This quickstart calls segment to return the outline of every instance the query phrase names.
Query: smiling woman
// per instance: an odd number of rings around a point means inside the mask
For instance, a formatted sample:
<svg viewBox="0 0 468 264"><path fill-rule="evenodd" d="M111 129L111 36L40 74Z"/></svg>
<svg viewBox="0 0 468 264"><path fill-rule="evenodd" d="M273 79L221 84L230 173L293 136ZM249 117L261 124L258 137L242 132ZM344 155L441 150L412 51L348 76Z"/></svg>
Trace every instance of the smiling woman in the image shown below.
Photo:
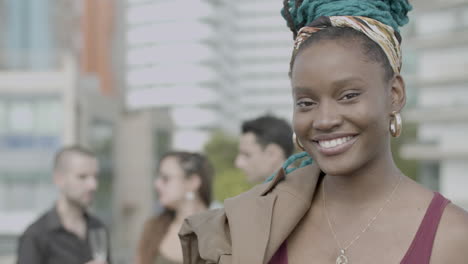
<svg viewBox="0 0 468 264"><path fill-rule="evenodd" d="M405 83L400 73L402 60L400 47L401 37L397 28L408 22L407 12L412 8L406 0L285 0L282 12L295 39L290 66L290 74L294 106L293 125L297 140L313 163L288 173L282 169L270 182L257 186L247 193L225 201L225 209L201 214L187 219L180 233L184 249L185 263L259 263L283 264L308 263L361 263L406 264L465 263L468 258L468 214L439 194L425 188L405 176L394 163L389 139L399 136L402 128L400 112L406 103Z"/></svg>

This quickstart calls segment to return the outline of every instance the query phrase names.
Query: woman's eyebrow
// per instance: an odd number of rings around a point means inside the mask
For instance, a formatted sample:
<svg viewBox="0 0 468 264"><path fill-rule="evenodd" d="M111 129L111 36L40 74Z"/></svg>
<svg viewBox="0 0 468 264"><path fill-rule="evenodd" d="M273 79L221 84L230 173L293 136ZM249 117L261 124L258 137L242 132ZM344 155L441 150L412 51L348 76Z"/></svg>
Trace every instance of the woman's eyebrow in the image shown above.
<svg viewBox="0 0 468 264"><path fill-rule="evenodd" d="M335 89L340 88L351 83L352 84L365 84L366 82L361 78L353 76L349 77L345 77L341 79L336 80L331 83L331 87ZM293 86L293 93L310 93L313 88L312 87L304 86Z"/></svg>
<svg viewBox="0 0 468 264"><path fill-rule="evenodd" d="M310 88L303 86L296 86L294 87L293 88L293 92L296 93L305 93L310 92L311 88Z"/></svg>
<svg viewBox="0 0 468 264"><path fill-rule="evenodd" d="M332 86L335 87L341 87L350 83L360 83L364 84L365 82L362 78L356 77L346 77L332 82Z"/></svg>

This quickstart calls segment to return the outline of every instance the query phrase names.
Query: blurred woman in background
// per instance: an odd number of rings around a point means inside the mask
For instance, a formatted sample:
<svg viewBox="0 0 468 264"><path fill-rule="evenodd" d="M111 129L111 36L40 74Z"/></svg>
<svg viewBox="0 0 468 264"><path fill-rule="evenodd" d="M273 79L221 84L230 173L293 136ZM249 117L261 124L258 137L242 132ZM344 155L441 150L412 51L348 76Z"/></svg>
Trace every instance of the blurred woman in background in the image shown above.
<svg viewBox="0 0 468 264"><path fill-rule="evenodd" d="M154 182L154 186L158 195L159 201L164 210L161 214L150 219L145 223L142 235L139 244L136 259L136 264L171 264L182 263L182 251L178 235L178 232L185 218L191 215L208 209L211 201L212 189L213 167L207 158L203 155L198 153L182 152L169 152L161 158L158 168L158 175Z"/></svg>

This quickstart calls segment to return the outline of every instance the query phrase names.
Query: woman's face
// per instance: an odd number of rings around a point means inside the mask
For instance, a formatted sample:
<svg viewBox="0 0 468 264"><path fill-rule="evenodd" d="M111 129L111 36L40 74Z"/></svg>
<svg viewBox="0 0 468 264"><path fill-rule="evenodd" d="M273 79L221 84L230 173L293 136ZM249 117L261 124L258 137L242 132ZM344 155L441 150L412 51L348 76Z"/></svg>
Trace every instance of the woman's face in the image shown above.
<svg viewBox="0 0 468 264"><path fill-rule="evenodd" d="M189 188L185 173L180 166L177 158L169 156L165 158L161 161L159 169L158 174L154 182L155 188L158 195L160 204L164 207L171 209L176 210L185 199L186 192L190 191Z"/></svg>
<svg viewBox="0 0 468 264"><path fill-rule="evenodd" d="M384 80L384 71L383 66L367 59L360 47L361 43L355 40L337 42L333 40L322 40L305 47L298 55L295 61L292 73L292 79L294 110L293 122L295 132L307 151L325 173L332 175L348 175L363 167L371 161L380 157L390 151L389 142L389 127L390 113L394 110L400 110L402 106L394 107L395 96L395 78L389 81ZM403 84L399 77L396 85ZM402 92L404 97L404 85Z"/></svg>

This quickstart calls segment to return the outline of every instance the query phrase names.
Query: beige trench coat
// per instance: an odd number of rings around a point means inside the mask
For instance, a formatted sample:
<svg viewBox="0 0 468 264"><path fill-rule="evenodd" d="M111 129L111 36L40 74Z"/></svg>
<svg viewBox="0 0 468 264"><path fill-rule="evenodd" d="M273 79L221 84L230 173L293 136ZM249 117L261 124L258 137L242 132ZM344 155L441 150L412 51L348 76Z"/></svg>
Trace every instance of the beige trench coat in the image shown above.
<svg viewBox="0 0 468 264"><path fill-rule="evenodd" d="M257 186L239 196L225 200L225 208L205 212L186 219L179 233L183 249L184 264L205 264L209 263L230 264L264 264L268 262L283 242L287 238L310 207L320 173L320 168L313 164L294 171L286 176L282 169L272 181ZM307 263L307 259L302 263Z"/></svg>

